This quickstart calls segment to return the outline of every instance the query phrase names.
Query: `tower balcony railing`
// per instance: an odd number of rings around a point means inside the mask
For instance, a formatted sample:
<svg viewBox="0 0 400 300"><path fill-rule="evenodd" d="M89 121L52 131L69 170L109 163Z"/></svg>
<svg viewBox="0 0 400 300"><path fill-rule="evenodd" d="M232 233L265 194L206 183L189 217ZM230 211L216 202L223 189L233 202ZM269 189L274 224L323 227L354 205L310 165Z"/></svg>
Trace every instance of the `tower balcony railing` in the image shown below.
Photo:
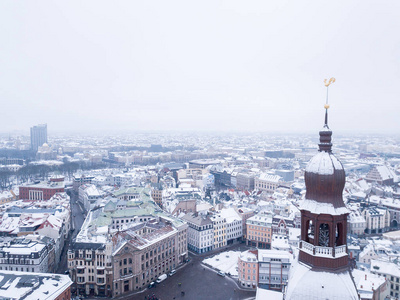
<svg viewBox="0 0 400 300"><path fill-rule="evenodd" d="M335 247L335 254L338 255L344 253L347 255L346 245L341 245L343 246L339 246Z"/></svg>
<svg viewBox="0 0 400 300"><path fill-rule="evenodd" d="M331 256L332 256L333 251L333 247L328 247L316 246L315 248L315 252L317 255L321 255L326 256L324 255Z"/></svg>
<svg viewBox="0 0 400 300"><path fill-rule="evenodd" d="M334 247L330 247L316 246L311 244L304 241L300 241L300 250L309 254L320 257L339 257L347 255L347 249L346 245L343 245Z"/></svg>

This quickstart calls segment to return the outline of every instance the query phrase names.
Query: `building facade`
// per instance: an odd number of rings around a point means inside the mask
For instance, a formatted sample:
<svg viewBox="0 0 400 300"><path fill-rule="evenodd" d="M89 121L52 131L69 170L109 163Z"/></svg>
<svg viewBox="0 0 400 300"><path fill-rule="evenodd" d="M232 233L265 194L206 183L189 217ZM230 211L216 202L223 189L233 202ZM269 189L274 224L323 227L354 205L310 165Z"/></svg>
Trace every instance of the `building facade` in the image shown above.
<svg viewBox="0 0 400 300"><path fill-rule="evenodd" d="M255 289L258 284L258 254L257 250L251 250L241 253L238 259L238 278L239 284L243 287Z"/></svg>
<svg viewBox="0 0 400 300"><path fill-rule="evenodd" d="M182 219L187 222L188 226L188 249L197 253L204 253L209 251L213 249L214 243L214 234L213 223L211 220L209 215L202 215L195 213L187 213Z"/></svg>
<svg viewBox="0 0 400 300"><path fill-rule="evenodd" d="M41 146L45 143L47 143L47 124L40 124L30 128L31 150L32 149L33 151L37 151L39 146Z"/></svg>
<svg viewBox="0 0 400 300"><path fill-rule="evenodd" d="M264 249L271 249L272 229L272 216L268 214L263 214L261 213L247 219L246 223L247 233L247 237L246 244L259 248Z"/></svg>
<svg viewBox="0 0 400 300"><path fill-rule="evenodd" d="M49 252L48 247L46 244L36 241L32 241L28 239L18 238L6 241L5 240L0 243L0 270L11 271L34 272L39 272L43 273L48 272L49 266Z"/></svg>
<svg viewBox="0 0 400 300"><path fill-rule="evenodd" d="M64 193L64 181L56 181L50 178L50 181L45 181L27 185L21 186L19 188L19 199L34 200L48 200L52 197L57 193Z"/></svg>
<svg viewBox="0 0 400 300"><path fill-rule="evenodd" d="M214 243L213 248L216 249L223 247L227 245L226 232L226 222L224 218L219 215L215 215L211 217L211 219L213 227L213 233Z"/></svg>
<svg viewBox="0 0 400 300"><path fill-rule="evenodd" d="M366 222L366 227L365 232L370 234L381 233L388 231L390 227L390 215L388 210L386 209L375 207L371 207L366 209L362 212L362 216L365 218Z"/></svg>
<svg viewBox="0 0 400 300"><path fill-rule="evenodd" d="M254 189L264 191L270 193L276 192L275 191L281 183L282 182L282 178L280 176L276 175L272 175L264 173L254 179Z"/></svg>

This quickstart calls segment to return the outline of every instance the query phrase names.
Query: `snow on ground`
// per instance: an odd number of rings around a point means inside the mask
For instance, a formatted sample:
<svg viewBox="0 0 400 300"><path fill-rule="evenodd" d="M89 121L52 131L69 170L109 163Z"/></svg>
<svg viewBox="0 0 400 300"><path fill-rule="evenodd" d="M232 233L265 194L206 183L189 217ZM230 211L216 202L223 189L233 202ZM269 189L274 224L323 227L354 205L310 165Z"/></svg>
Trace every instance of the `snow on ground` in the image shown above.
<svg viewBox="0 0 400 300"><path fill-rule="evenodd" d="M238 251L226 251L228 252L223 252L210 258L204 259L203 262L205 264L220 271L231 274L231 276L238 276L237 266L238 262L238 258L242 252Z"/></svg>

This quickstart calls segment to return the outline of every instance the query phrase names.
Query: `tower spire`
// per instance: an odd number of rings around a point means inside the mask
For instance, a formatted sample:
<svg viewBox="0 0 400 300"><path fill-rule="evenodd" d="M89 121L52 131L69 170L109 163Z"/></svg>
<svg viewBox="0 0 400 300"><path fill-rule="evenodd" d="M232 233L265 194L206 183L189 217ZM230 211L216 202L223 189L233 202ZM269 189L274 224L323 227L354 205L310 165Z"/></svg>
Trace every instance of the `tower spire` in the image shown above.
<svg viewBox="0 0 400 300"><path fill-rule="evenodd" d="M329 110L328 97L329 85L335 82L335 77L334 79L333 77L328 80L326 79L325 78L324 83L327 89L326 100L326 102L324 106L325 110L325 120L323 128L320 132L320 136L319 151L331 152L332 143L331 142L331 138L332 132L329 128L328 123L328 108Z"/></svg>
<svg viewBox="0 0 400 300"><path fill-rule="evenodd" d="M325 110L325 122L324 127L330 128L328 126L328 111L329 107L330 107L328 103L328 99L329 85L335 82L335 77L334 79L333 77L329 79L329 82L326 78L324 81L325 86L327 87L326 102L324 106Z"/></svg>

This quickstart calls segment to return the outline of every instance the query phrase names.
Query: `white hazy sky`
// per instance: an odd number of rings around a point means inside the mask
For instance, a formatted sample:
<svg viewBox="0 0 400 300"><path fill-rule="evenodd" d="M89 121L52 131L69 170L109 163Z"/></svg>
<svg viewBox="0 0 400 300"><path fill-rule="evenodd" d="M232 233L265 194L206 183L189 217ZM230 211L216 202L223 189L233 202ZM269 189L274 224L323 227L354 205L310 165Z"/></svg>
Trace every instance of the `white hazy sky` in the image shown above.
<svg viewBox="0 0 400 300"><path fill-rule="evenodd" d="M20 1L2 0L0 4L0 93L1 105L0 132L29 131L29 126L47 122L49 131L152 130L202 130L279 131L300 132L317 130L323 125L325 93L323 78L336 77L336 82L330 88L330 127L337 132L400 132L400 1L265 1L164 1Z"/></svg>

